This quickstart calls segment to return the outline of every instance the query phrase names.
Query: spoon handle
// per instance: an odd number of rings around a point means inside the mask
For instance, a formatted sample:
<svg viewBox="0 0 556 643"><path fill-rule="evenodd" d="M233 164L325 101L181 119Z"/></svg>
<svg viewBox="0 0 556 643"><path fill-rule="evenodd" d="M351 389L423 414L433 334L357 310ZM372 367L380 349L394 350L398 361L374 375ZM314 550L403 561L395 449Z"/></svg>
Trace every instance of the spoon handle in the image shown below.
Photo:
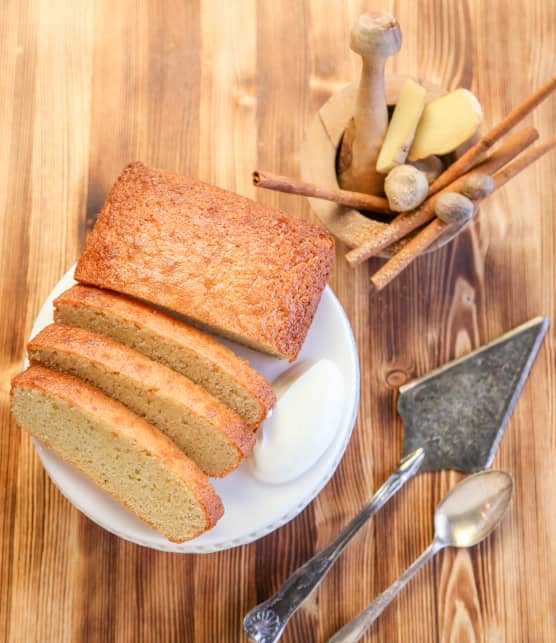
<svg viewBox="0 0 556 643"><path fill-rule="evenodd" d="M254 607L244 618L244 629L255 643L273 643L279 639L289 619L297 609L324 577L345 547L371 516L375 514L401 487L418 472L424 456L424 449L417 449L402 460L398 468L379 489L370 501L350 523L331 541L327 547L308 561L291 575L274 596Z"/></svg>
<svg viewBox="0 0 556 643"><path fill-rule="evenodd" d="M354 643L360 639L371 625L391 602L394 598L422 566L440 550L446 546L435 539L432 544L416 559L398 579L393 582L390 586L355 617L345 625L330 639L328 643Z"/></svg>

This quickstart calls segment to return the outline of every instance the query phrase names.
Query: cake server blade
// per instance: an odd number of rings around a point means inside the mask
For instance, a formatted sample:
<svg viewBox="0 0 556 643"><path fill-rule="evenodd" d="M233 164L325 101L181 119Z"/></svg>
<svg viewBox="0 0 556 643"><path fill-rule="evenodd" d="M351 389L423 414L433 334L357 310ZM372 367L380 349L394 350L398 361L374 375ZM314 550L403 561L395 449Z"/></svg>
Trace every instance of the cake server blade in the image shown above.
<svg viewBox="0 0 556 643"><path fill-rule="evenodd" d="M420 447L426 452L420 471L435 471L445 469L453 469L465 472L475 472L491 465L513 409L528 375L548 327L548 317L537 317L505 334L492 342L399 388L398 410L405 427L403 452L404 456Z"/></svg>

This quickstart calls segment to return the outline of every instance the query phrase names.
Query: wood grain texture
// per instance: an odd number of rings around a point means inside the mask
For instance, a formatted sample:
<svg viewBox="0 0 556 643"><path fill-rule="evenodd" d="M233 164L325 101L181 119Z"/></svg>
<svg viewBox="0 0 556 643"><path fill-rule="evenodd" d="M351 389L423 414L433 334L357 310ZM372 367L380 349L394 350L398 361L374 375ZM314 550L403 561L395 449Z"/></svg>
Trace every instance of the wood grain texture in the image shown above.
<svg viewBox="0 0 556 643"><path fill-rule="evenodd" d="M357 59L347 48L350 25L368 3L362 1L310 0L278 3L267 0L109 1L3 0L0 25L0 483L0 642L243 642L242 614L276 589L295 568L330 539L395 467L401 447L401 424L395 413L395 391L401 383L477 346L537 314L554 314L556 281L555 153L541 160L488 200L477 223L445 248L417 261L380 295L369 294L368 277L378 260L352 271L343 260L345 249L340 244L332 284L353 324L362 366L362 406L353 438L333 481L297 519L253 545L207 556L179 556L150 551L119 540L92 524L69 505L48 480L30 443L14 426L8 411L9 380L21 368L25 342L40 305L58 278L75 260L110 186L125 163L134 159L196 176L308 218L313 217L304 198L252 189L249 172L256 167L296 176L299 170L298 150L310 117L333 92L358 76ZM553 499L556 482L555 332L551 329L510 423L494 464L513 472L516 482L515 503L500 530L473 551L446 551L422 572L377 622L364 640L376 642L549 642L556 632L556 518ZM390 69L424 77L446 87L469 86L481 99L488 125L497 121L520 99L554 73L556 66L556 2L531 0L518 6L508 0L425 0L370 3L394 11L401 23L405 41ZM416 477L360 534L322 585L293 619L283 641L305 643L322 642L381 591L419 554L431 538L433 506L458 478L453 472ZM528 119L546 137L554 134L556 100L552 97Z"/></svg>

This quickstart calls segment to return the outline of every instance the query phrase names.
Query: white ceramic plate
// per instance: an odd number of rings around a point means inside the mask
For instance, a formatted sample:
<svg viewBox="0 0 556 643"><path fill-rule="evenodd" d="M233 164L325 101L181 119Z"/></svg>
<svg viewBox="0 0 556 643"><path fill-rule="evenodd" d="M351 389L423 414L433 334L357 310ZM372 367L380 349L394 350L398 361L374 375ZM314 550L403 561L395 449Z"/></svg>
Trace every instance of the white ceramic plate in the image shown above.
<svg viewBox="0 0 556 643"><path fill-rule="evenodd" d="M358 407L360 382L357 352L349 322L341 306L328 286L324 292L315 318L298 360L327 358L333 361L345 378L346 395L340 421L334 442L312 469L294 481L280 485L268 485L257 480L249 473L249 466L246 461L234 472L223 479L213 480L215 488L222 498L225 509L225 514L214 528L195 539L182 544L171 543L149 527L42 445L35 440L35 446L46 470L54 483L70 502L93 521L107 530L131 542L155 549L183 553L208 553L249 543L271 532L294 518L321 491L335 471L347 446L355 421ZM246 359L259 371L272 381L290 366L288 362L260 354L231 342L226 342L237 354ZM37 317L32 332L32 336L53 321L52 302L60 294L74 284L72 267L53 289ZM316 404L319 400L307 400L307 404Z"/></svg>

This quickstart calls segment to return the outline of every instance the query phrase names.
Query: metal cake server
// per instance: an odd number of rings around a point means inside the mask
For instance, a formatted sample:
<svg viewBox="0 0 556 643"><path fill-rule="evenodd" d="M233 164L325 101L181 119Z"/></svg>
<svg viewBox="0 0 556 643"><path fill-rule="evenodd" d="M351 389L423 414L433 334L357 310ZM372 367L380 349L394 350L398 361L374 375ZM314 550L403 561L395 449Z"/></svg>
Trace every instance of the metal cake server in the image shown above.
<svg viewBox="0 0 556 643"><path fill-rule="evenodd" d="M328 546L293 573L275 595L252 609L244 618L244 629L255 643L272 643L278 640L291 616L321 581L347 544L365 523L417 472L453 469L468 473L483 469L491 464L514 406L518 398L548 327L548 318L538 317L518 327L490 343L430 373L399 388L398 411L404 424L403 458L399 466L361 511Z"/></svg>

